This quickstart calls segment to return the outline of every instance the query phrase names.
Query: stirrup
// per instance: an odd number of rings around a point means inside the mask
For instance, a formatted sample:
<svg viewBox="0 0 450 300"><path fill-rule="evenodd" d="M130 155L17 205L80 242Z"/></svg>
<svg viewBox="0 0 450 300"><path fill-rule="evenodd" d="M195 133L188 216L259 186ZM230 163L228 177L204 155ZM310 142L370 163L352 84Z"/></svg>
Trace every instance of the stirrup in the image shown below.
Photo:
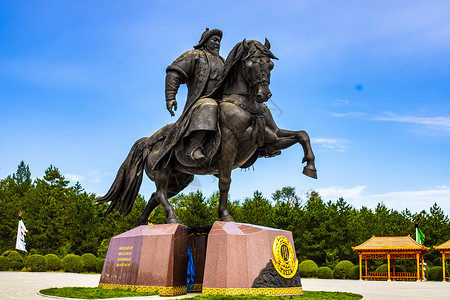
<svg viewBox="0 0 450 300"><path fill-rule="evenodd" d="M198 162L202 162L202 163L206 161L206 157L204 153L204 150L202 146L198 146L196 147L191 151L190 155L191 159ZM202 154L202 156L198 158L195 158L194 156L194 152L198 150L200 150Z"/></svg>

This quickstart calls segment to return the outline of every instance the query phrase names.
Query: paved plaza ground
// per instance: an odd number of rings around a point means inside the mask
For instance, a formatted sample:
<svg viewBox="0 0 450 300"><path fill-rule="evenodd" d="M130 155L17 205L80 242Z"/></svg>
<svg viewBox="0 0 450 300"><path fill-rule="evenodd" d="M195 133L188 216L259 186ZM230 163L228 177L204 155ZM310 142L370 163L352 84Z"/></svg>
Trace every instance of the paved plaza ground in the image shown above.
<svg viewBox="0 0 450 300"><path fill-rule="evenodd" d="M450 282L401 282L342 280L302 279L303 289L309 291L336 291L351 292L363 295L365 299L369 300L378 299L403 299L407 300L418 299L450 299ZM38 299L43 300L52 298L43 297L37 294L39 290L52 287L65 287L69 286L90 287L96 287L99 281L100 275L65 273L52 273L48 272L44 273L20 272L0 272L0 299L19 299L23 300L32 299ZM151 296L147 297L139 297L127 298L136 300L151 299L172 299L181 297L168 297ZM194 296L190 293L187 297Z"/></svg>

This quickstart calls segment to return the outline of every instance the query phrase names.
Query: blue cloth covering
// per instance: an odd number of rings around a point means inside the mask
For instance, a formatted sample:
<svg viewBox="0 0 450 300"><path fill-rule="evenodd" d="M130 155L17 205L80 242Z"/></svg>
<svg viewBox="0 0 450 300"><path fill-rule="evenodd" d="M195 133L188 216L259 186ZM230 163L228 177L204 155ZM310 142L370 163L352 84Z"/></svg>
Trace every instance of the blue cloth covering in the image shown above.
<svg viewBox="0 0 450 300"><path fill-rule="evenodd" d="M187 252L188 256L187 267L187 291L189 294L190 290L190 287L194 284L194 280L195 274L193 258L191 249L190 249L188 245Z"/></svg>

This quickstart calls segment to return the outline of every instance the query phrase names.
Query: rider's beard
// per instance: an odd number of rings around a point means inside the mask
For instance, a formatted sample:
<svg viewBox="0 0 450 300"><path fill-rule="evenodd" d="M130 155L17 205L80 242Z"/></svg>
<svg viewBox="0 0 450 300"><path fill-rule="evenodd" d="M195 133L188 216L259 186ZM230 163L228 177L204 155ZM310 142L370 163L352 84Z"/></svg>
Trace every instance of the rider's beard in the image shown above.
<svg viewBox="0 0 450 300"><path fill-rule="evenodd" d="M208 51L209 52L215 56L219 56L219 49L207 49Z"/></svg>

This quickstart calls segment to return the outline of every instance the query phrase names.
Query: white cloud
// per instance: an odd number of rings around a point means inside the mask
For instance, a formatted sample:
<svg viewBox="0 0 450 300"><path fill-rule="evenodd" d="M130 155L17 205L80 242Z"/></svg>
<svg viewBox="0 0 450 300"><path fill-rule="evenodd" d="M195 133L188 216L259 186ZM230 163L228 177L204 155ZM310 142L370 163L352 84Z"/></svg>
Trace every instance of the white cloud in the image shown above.
<svg viewBox="0 0 450 300"><path fill-rule="evenodd" d="M450 117L441 117L443 116L435 117L427 117L405 116L397 115L392 113L388 113L384 116L380 116L373 119L379 121L387 121L420 125L426 128L433 130L446 132L450 133Z"/></svg>
<svg viewBox="0 0 450 300"><path fill-rule="evenodd" d="M80 175L72 174L64 174L64 177L72 182L80 182L84 177Z"/></svg>
<svg viewBox="0 0 450 300"><path fill-rule="evenodd" d="M362 185L350 188L346 188L338 186L331 186L326 188L322 188L316 189L319 193L323 200L335 200L341 197L342 197L347 201L355 199L359 199L361 198L364 191L367 187Z"/></svg>
<svg viewBox="0 0 450 300"><path fill-rule="evenodd" d="M328 149L335 150L340 152L344 152L347 148L346 143L347 145L347 142L343 140L338 139L324 138L312 138L311 141L314 144L318 144L320 147Z"/></svg>
<svg viewBox="0 0 450 300"><path fill-rule="evenodd" d="M344 118L363 118L367 114L363 112L359 112L355 111L355 112L337 113L336 112L332 113L331 112L331 116L335 117Z"/></svg>
<svg viewBox="0 0 450 300"><path fill-rule="evenodd" d="M338 99L336 100L329 105L333 106L345 106L350 104L350 101L347 99Z"/></svg>
<svg viewBox="0 0 450 300"><path fill-rule="evenodd" d="M90 181L94 183L98 183L102 181L102 179L111 175L110 173L101 171L102 170L91 170L89 173L89 177Z"/></svg>
<svg viewBox="0 0 450 300"><path fill-rule="evenodd" d="M361 185L359 186L347 188L339 186L333 186L322 188L318 188L317 190L324 201L330 200L335 201L341 197L356 208L364 206L374 209L378 203L383 203L390 209L401 211L407 208L414 213L424 210L428 211L431 206L436 203L443 209L445 214L450 215L450 187L445 185L440 185L433 189L409 191L397 191L379 194L366 194L367 186Z"/></svg>

